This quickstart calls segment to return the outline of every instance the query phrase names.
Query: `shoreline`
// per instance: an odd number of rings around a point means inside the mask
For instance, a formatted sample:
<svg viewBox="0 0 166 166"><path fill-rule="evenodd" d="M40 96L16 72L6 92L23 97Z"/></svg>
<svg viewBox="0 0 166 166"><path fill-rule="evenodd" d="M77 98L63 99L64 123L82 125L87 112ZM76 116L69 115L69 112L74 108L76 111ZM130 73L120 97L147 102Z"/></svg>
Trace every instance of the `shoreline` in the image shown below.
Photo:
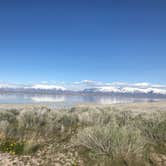
<svg viewBox="0 0 166 166"><path fill-rule="evenodd" d="M103 107L101 108L108 107L114 107L118 109L136 109L140 108L147 109L156 109L165 110L166 112L166 101L156 101L154 102L140 102L124 103L106 104L87 103L83 104L77 104L69 107L63 108L55 108L51 106L53 104L43 104L38 103L28 104L30 103L24 104L26 103L14 104L16 103L12 104L0 103L0 109L15 109L32 108L36 108L45 107L58 110L65 109L70 109L76 107Z"/></svg>

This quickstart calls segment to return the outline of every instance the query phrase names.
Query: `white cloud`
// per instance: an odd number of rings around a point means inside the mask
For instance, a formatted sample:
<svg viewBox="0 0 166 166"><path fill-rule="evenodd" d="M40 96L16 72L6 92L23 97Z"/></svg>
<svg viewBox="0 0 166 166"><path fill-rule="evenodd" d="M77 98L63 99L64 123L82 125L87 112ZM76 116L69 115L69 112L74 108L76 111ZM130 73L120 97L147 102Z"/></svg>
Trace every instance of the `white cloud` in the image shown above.
<svg viewBox="0 0 166 166"><path fill-rule="evenodd" d="M95 81L91 80L83 80L80 82L85 83L95 83Z"/></svg>
<svg viewBox="0 0 166 166"><path fill-rule="evenodd" d="M106 83L111 85L114 86L124 86L129 85L129 83L123 82L115 82L111 83Z"/></svg>
<svg viewBox="0 0 166 166"><path fill-rule="evenodd" d="M86 85L101 85L106 84L99 81L89 80L83 80L79 82Z"/></svg>
<svg viewBox="0 0 166 166"><path fill-rule="evenodd" d="M42 84L48 84L50 82L46 81L41 81Z"/></svg>
<svg viewBox="0 0 166 166"><path fill-rule="evenodd" d="M166 85L155 84L151 86L155 87L153 88L166 88Z"/></svg>
<svg viewBox="0 0 166 166"><path fill-rule="evenodd" d="M134 86L143 87L148 87L152 85L146 82L141 82L143 83L137 83L133 84Z"/></svg>
<svg viewBox="0 0 166 166"><path fill-rule="evenodd" d="M77 85L81 83L82 82L76 81L72 83L75 84Z"/></svg>

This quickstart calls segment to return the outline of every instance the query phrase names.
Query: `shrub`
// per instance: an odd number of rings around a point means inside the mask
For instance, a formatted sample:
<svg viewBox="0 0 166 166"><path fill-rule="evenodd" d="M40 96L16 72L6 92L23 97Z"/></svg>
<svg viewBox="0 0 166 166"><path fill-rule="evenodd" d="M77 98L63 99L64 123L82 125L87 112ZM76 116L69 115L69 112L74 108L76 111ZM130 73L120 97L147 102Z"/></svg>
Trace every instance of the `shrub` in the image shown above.
<svg viewBox="0 0 166 166"><path fill-rule="evenodd" d="M32 154L36 152L40 147L40 143L39 145L35 139L32 139L24 143L23 153L26 154Z"/></svg>
<svg viewBox="0 0 166 166"><path fill-rule="evenodd" d="M18 122L19 128L30 129L38 130L42 128L45 124L46 122L47 110L43 109L38 109L40 110L33 108L35 109L30 110L26 110L26 109L22 111L21 112L19 116L18 117Z"/></svg>
<svg viewBox="0 0 166 166"><path fill-rule="evenodd" d="M7 122L12 123L16 122L16 117L18 112L15 110L0 110L0 121L9 121Z"/></svg>
<svg viewBox="0 0 166 166"><path fill-rule="evenodd" d="M24 143L17 142L13 140L4 140L6 141L1 141L0 144L0 151L5 152L7 152L13 154L22 154L23 152L24 147Z"/></svg>
<svg viewBox="0 0 166 166"><path fill-rule="evenodd" d="M91 153L89 154L94 154L91 156L107 156L113 161L117 159L122 161L129 162L131 158L132 157L141 158L142 156L143 149L145 144L145 140L143 139L139 130L131 126L129 126L119 127L116 123L104 126L99 126L88 127L78 132L77 137L72 140L73 144L76 146L82 147L86 149Z"/></svg>
<svg viewBox="0 0 166 166"><path fill-rule="evenodd" d="M140 115L138 119L137 117L136 123L137 121L137 126L141 129L142 133L146 138L149 142L150 143L154 144L158 144L165 143L166 141L166 136L165 132L166 128L166 114L164 113L154 113L156 114L152 113L154 114L149 115L149 117L144 117Z"/></svg>

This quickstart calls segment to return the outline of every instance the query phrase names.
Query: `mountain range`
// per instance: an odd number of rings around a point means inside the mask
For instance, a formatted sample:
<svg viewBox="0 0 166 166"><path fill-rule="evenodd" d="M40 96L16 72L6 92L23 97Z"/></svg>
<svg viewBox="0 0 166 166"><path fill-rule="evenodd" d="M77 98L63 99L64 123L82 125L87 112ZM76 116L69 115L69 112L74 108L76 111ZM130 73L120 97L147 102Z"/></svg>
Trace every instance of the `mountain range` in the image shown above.
<svg viewBox="0 0 166 166"><path fill-rule="evenodd" d="M138 95L159 96L166 97L166 86L164 85L157 84L143 83L135 83L133 84L120 82L112 83L104 83L95 81L87 80L82 80L84 81L69 83L64 83L60 82L55 84L46 83L32 84L19 84L1 83L0 86L0 93L38 93L65 94L87 94L85 93L91 94L89 93L96 94L107 94L128 95Z"/></svg>

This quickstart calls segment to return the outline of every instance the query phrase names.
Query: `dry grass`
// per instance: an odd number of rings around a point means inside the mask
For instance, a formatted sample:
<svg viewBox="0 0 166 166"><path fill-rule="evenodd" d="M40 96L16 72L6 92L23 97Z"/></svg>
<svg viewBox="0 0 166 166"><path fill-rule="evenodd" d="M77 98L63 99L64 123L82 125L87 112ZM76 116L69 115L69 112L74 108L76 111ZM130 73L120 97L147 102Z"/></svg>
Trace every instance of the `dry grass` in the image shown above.
<svg viewBox="0 0 166 166"><path fill-rule="evenodd" d="M22 148L19 152L26 154L35 152L45 144L66 143L71 147L75 148L88 166L89 162L91 165L144 165L149 162L148 156L152 152L166 154L166 149L165 145L166 141L166 111L161 111L139 110L138 105L136 110L129 109L122 107L112 107L108 106L103 107L99 106L82 106L66 110L55 110L44 107L38 107L15 109L0 109L0 142L4 145L10 146L10 140L15 141L17 146ZM4 144L6 140L7 144Z"/></svg>

